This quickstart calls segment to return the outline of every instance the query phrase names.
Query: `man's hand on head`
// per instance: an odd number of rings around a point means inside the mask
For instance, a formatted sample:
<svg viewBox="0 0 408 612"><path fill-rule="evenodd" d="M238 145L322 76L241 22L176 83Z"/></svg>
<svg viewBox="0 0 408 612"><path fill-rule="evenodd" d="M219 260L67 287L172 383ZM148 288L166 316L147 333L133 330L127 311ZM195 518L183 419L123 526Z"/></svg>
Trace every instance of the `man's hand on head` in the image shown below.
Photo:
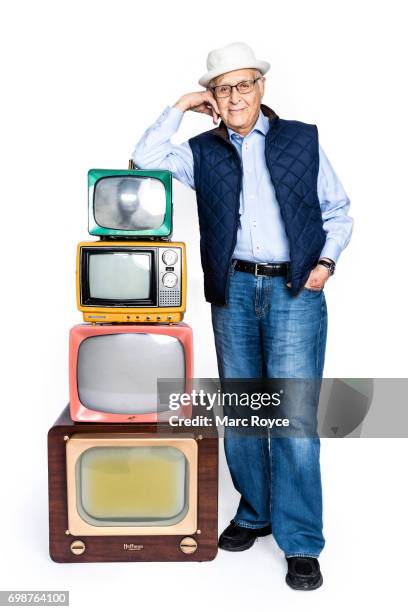
<svg viewBox="0 0 408 612"><path fill-rule="evenodd" d="M183 95L173 106L184 112L190 110L196 112L203 113L212 116L214 124L217 124L220 116L218 105L211 91L209 90L198 92L194 92Z"/></svg>

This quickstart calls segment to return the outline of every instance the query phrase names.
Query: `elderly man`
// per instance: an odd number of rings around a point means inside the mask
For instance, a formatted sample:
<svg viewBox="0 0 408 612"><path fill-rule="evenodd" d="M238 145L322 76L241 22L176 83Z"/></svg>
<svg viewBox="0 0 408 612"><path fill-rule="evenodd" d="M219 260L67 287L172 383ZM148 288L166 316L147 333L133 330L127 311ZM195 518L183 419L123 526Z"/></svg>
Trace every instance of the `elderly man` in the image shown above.
<svg viewBox="0 0 408 612"><path fill-rule="evenodd" d="M269 63L256 59L253 50L244 43L234 43L210 52L207 61L208 72L198 81L206 90L183 95L172 107L167 107L153 126L148 129L136 146L133 156L136 165L143 168L167 168L178 179L196 191L201 239L200 243L206 300L211 303L213 327L220 378L322 378L327 326L327 312L323 288L351 235L352 219L348 216L349 200L319 143L316 126L281 118L262 102ZM319 459L320 443L318 436L275 438L225 435L226 456L233 482L241 497L235 517L220 536L219 547L229 551L243 551L253 545L257 538L272 533L288 562L286 581L293 589L317 589L323 582L318 559L325 542L322 531L322 497ZM218 126L179 145L171 144L171 137L177 131L184 113L189 110L210 115Z"/></svg>

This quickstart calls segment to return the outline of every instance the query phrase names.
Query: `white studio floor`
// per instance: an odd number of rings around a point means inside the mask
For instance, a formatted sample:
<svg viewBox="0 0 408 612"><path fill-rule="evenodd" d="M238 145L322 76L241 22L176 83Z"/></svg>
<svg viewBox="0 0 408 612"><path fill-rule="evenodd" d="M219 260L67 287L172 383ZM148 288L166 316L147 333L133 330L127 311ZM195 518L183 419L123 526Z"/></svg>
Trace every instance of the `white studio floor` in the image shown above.
<svg viewBox="0 0 408 612"><path fill-rule="evenodd" d="M406 533L401 530L406 521L407 509L404 470L408 457L405 440L354 440L322 440L322 467L324 486L324 502L326 547L320 558L325 585L317 591L308 593L293 592L284 582L286 562L271 536L261 539L248 551L234 554L220 551L216 559L208 563L154 563L56 564L48 558L47 494L45 446L31 457L23 487L16 486L19 477L23 477L23 464L17 463L14 478L6 476L3 489L13 501L13 508L2 504L2 544L3 552L2 589L70 590L70 609L81 611L87 609L110 610L116 607L126 611L146 606L154 610L200 610L227 608L242 612L262 603L262 607L284 605L286 610L301 604L303 610L343 610L348 607L384 608L392 603L393 611L405 610L404 567L394 564L393 550L406 545ZM220 475L219 526L220 532L231 518L237 498L230 481L221 447ZM36 462L43 468L37 472L33 466ZM347 459L342 470L342 457Z"/></svg>

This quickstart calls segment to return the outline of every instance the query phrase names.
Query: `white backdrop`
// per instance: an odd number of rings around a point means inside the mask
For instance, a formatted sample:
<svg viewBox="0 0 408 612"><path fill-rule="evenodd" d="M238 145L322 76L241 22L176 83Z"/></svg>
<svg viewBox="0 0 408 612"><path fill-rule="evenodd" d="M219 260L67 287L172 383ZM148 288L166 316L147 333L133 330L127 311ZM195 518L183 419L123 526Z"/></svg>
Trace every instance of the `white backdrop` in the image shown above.
<svg viewBox="0 0 408 612"><path fill-rule="evenodd" d="M125 168L136 141L167 104L173 104L181 94L198 89L197 80L204 72L208 50L241 39L252 45L258 56L271 62L264 101L282 117L318 124L320 141L352 201L350 212L356 221L354 235L325 291L330 315L325 376L407 377L407 298L405 261L407 224L406 149L407 144L406 21L404 2L295 1L175 2L86 1L66 3L40 0L2 3L0 41L2 58L1 167L1 218L3 257L2 300L3 417L1 423L2 505L2 558L7 563L1 574L0 589L70 589L72 609L84 611L89 604L104 610L119 604L125 611L146 605L169 610L198 609L226 605L240 612L252 607L301 606L306 610L343 610L345 606L389 605L391 599L403 601L404 565L398 565L406 551L406 440L322 440L326 548L320 558L325 581L323 588L307 595L293 592L284 583L285 561L271 538L265 538L247 552L236 555L220 552L215 562L203 564L129 564L57 565L48 558L46 433L68 399L67 357L69 328L82 320L75 306L75 243L87 238L86 172L90 167ZM174 239L188 243L188 308L185 320L194 327L196 376L217 375L208 304L204 302L194 193L176 182ZM237 499L222 457L220 472L220 530L233 516ZM210 118L188 112L176 140L181 141L212 126Z"/></svg>

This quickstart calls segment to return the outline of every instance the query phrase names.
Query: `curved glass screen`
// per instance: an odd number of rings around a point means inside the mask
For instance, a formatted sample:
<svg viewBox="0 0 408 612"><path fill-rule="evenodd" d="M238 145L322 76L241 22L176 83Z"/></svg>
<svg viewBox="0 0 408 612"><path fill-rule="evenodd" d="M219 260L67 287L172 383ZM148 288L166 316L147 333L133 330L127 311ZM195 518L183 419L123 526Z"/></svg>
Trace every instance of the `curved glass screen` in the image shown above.
<svg viewBox="0 0 408 612"><path fill-rule="evenodd" d="M129 300L140 300L149 298L151 290L151 260L149 254L137 253L117 253L103 253L91 254L89 258L89 293L91 298L98 299Z"/></svg>
<svg viewBox="0 0 408 612"><path fill-rule="evenodd" d="M93 336L82 341L79 348L77 363L77 381L79 398L82 405L88 408L102 412L138 414L149 413L168 409L168 402L161 408L158 395L158 379L175 379L174 393L183 393L185 381L185 357L183 345L176 337L164 334L124 333Z"/></svg>
<svg viewBox="0 0 408 612"><path fill-rule="evenodd" d="M153 446L142 446L92 447L82 453L76 463L76 492L78 513L84 521L95 526L143 526L174 525L184 518L188 510L188 462L182 451L172 446Z"/></svg>
<svg viewBox="0 0 408 612"><path fill-rule="evenodd" d="M94 192L94 217L98 225L105 228L120 230L152 230L160 228L164 221L166 212L166 191L162 182L154 178L135 176L116 176L103 178L97 181Z"/></svg>

